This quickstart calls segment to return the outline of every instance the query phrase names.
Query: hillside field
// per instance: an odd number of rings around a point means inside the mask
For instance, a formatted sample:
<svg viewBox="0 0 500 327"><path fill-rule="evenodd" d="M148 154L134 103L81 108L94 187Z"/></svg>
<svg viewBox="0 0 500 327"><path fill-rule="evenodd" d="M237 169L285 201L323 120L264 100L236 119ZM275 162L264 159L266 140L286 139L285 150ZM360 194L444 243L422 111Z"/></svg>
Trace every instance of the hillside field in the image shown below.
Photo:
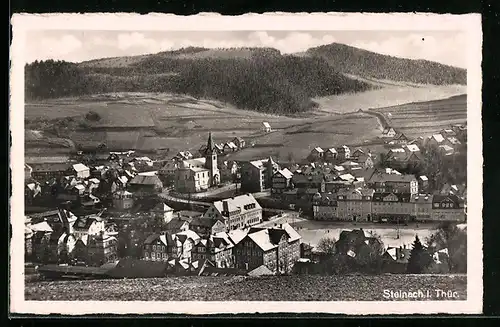
<svg viewBox="0 0 500 327"><path fill-rule="evenodd" d="M312 148L319 146L326 148L345 145L371 147L381 134L381 127L375 116L351 110L338 114L321 109L305 114L290 116L271 115L237 108L222 102L205 99L198 99L185 95L158 93L115 93L74 98L47 100L26 104L26 154L49 153L53 154L66 153L75 146L95 147L103 141L110 150L134 149L152 155L158 150L168 150L168 156L180 151L189 150L196 153L211 131L216 143L226 143L238 135L254 146L229 154L227 158L233 160L249 160L272 156L281 160L288 160L291 156L296 162L306 157ZM466 121L466 96L457 96L452 98L373 109L386 115L394 127L411 137L432 133L452 124ZM76 127L63 132L62 136L51 135L49 129L56 121L70 117L81 119L90 111L96 111L102 118L96 122L86 122L87 127ZM274 130L270 133L262 133L261 126L266 120Z"/></svg>
<svg viewBox="0 0 500 327"><path fill-rule="evenodd" d="M467 122L467 96L464 94L443 99L424 102L414 102L402 105L381 108L373 110L383 113L388 118L391 125L399 131L404 133L408 136L426 136L448 127L452 124L461 124Z"/></svg>
<svg viewBox="0 0 500 327"><path fill-rule="evenodd" d="M25 287L25 300L45 301L49 300L54 301L382 301L387 300L383 295L384 290L402 291L417 290L430 291L431 297L417 300L441 300L435 296L435 289L457 292L459 297L454 300L466 300L467 279L465 275L393 275L387 274L372 276L349 275L345 276L300 276L296 275L288 276L239 277L207 276L170 277L162 278L111 280L85 280L26 282Z"/></svg>

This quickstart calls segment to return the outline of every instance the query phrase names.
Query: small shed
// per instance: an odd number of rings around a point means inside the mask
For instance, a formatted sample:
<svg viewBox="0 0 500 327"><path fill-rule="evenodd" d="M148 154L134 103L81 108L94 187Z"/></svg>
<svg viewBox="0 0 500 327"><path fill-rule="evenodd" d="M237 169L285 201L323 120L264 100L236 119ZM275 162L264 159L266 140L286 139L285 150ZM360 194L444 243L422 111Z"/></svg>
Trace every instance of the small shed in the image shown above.
<svg viewBox="0 0 500 327"><path fill-rule="evenodd" d="M271 132L272 130L271 125L267 122L263 122L262 125L262 130L267 133Z"/></svg>

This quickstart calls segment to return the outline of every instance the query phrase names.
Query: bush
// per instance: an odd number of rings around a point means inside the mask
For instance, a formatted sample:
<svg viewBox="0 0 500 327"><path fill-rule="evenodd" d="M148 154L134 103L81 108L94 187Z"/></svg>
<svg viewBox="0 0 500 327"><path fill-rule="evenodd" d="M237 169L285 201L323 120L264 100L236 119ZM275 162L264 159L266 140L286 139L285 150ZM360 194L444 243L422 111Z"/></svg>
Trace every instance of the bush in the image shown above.
<svg viewBox="0 0 500 327"><path fill-rule="evenodd" d="M90 111L86 114L85 118L89 121L93 121L95 122L101 120L101 116L96 112L92 111Z"/></svg>

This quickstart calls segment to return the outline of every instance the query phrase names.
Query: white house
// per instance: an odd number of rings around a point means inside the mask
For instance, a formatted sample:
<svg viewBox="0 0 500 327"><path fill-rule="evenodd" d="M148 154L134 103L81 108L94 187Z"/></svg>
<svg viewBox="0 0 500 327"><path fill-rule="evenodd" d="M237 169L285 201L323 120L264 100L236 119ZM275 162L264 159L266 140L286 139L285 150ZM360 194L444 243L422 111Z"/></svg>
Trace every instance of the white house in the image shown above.
<svg viewBox="0 0 500 327"><path fill-rule="evenodd" d="M271 126L268 122L263 122L262 125L262 130L267 133L272 131Z"/></svg>
<svg viewBox="0 0 500 327"><path fill-rule="evenodd" d="M72 167L73 171L78 178L88 178L90 175L90 168L80 163L77 164L74 164Z"/></svg>

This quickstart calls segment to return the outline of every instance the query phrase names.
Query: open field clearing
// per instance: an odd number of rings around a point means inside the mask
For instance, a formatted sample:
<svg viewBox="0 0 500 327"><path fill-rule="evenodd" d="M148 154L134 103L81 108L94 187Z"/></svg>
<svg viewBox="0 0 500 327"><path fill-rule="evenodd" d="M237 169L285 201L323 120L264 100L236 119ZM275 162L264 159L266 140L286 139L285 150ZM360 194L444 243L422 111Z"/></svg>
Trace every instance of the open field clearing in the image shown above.
<svg viewBox="0 0 500 327"><path fill-rule="evenodd" d="M395 292L402 290L418 290L429 291L430 298L418 298L412 300L447 300L442 298L437 298L435 289L457 292L458 297L453 300L466 300L466 275L389 275L367 276L348 275L346 276L278 276L248 277L177 277L117 280L53 281L25 283L25 300L49 301L359 301L410 300L408 299L384 298L384 290L391 290Z"/></svg>
<svg viewBox="0 0 500 327"><path fill-rule="evenodd" d="M449 97L466 93L466 86L459 85L429 86L425 85L411 86L402 83L386 82L383 88L352 94L346 94L316 98L312 99L320 105L317 110L323 113L342 113L356 111L360 109L377 108L400 105L405 103L414 102L430 101Z"/></svg>

